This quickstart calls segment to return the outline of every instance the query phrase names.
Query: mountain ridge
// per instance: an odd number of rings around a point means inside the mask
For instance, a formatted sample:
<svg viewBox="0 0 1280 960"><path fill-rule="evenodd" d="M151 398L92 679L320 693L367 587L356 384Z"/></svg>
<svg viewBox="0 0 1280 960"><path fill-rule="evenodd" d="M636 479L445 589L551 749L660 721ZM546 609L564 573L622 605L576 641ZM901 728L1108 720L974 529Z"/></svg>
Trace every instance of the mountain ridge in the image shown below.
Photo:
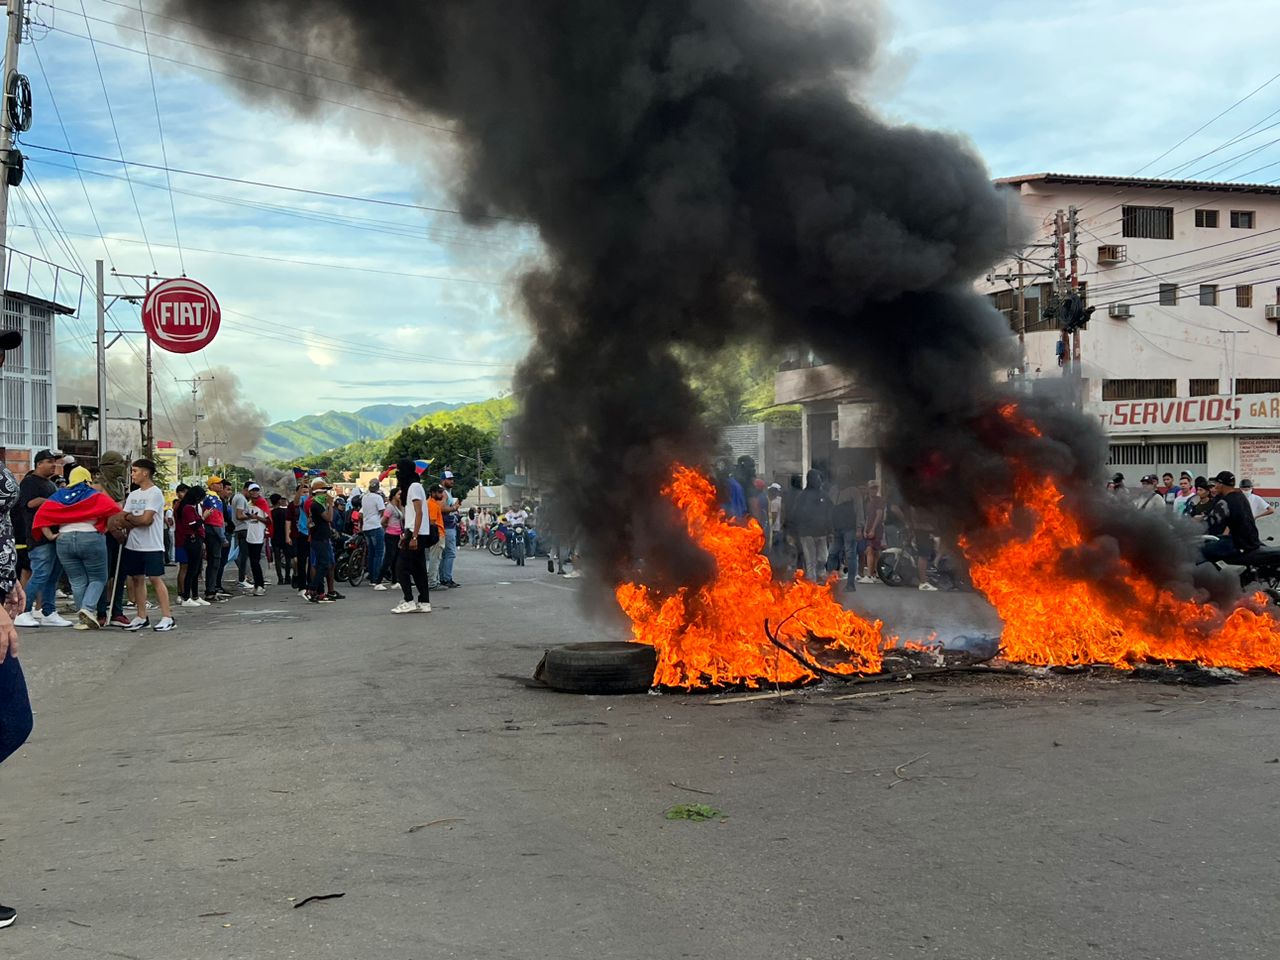
<svg viewBox="0 0 1280 960"><path fill-rule="evenodd" d="M364 439L382 439L423 417L455 409L464 404L437 402L409 405L387 403L368 405L354 411L331 410L269 425L254 452L255 457L271 460L285 460L305 457Z"/></svg>

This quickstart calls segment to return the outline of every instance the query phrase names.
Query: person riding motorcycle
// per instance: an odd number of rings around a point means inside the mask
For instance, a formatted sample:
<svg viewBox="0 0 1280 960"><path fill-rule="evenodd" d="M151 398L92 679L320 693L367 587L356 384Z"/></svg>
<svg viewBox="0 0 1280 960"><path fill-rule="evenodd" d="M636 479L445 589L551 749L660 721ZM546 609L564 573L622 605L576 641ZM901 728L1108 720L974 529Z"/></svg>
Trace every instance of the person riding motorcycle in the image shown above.
<svg viewBox="0 0 1280 960"><path fill-rule="evenodd" d="M1210 481L1214 495L1207 512L1208 533L1218 539L1207 541L1201 548L1205 560L1228 560L1259 549L1262 545L1250 503L1245 496L1235 485L1235 476L1229 471L1222 471Z"/></svg>

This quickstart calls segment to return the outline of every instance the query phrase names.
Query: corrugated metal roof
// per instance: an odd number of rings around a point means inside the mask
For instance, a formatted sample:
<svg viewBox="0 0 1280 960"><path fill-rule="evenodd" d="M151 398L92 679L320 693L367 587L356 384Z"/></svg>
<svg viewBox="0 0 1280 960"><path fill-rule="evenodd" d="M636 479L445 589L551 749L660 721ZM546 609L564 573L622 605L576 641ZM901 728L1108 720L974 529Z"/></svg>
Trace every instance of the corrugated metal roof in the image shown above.
<svg viewBox="0 0 1280 960"><path fill-rule="evenodd" d="M1000 178L993 181L998 185L1018 185L1030 182L1072 184L1086 186L1110 186L1167 190L1242 193L1280 196L1280 184L1262 184L1111 176L1103 175L1085 175L1045 172Z"/></svg>

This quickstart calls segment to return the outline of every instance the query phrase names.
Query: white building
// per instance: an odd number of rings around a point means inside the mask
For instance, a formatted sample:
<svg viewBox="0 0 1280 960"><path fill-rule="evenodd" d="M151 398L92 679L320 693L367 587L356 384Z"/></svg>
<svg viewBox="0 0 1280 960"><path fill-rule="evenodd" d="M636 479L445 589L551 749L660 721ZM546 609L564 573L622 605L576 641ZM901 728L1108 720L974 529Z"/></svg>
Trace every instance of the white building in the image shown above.
<svg viewBox="0 0 1280 960"><path fill-rule="evenodd" d="M1142 474L1185 471L1208 474L1225 468L1254 481L1261 496L1280 499L1280 186L1035 173L998 180L1000 186L1015 193L1034 234L1022 257L993 266L991 277L977 284L1009 318L1012 331L1025 330L1026 376L1030 390L1047 380L1062 381L1057 323L1041 316L1053 287L1044 270L1053 266L1055 212L1077 208L1078 277L1086 302L1097 309L1080 337L1081 392L1086 412L1098 417L1110 438L1110 461L1132 487ZM1019 273L1025 307L1018 317Z"/></svg>

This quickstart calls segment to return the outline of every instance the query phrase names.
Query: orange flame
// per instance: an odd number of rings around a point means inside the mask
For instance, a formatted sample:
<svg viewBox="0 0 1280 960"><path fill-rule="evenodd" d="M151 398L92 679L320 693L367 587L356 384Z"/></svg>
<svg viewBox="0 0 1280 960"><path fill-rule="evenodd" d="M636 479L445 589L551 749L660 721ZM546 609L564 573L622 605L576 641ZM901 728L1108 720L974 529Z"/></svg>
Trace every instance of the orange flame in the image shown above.
<svg viewBox="0 0 1280 960"><path fill-rule="evenodd" d="M882 623L864 619L839 605L832 585L809 582L801 575L783 584L773 580L768 559L761 554L765 534L753 519L742 525L730 522L717 504L713 483L692 469L680 466L664 492L682 512L691 539L716 560L715 579L700 588L683 587L665 596L641 584L627 583L616 588L617 601L631 620L634 640L654 646L659 654L655 685L688 688L741 684L752 688L765 682L794 683L816 679L815 674L772 644L763 632L767 620L781 641L824 669L846 674L878 672L881 663ZM818 644L811 636L831 639Z"/></svg>

